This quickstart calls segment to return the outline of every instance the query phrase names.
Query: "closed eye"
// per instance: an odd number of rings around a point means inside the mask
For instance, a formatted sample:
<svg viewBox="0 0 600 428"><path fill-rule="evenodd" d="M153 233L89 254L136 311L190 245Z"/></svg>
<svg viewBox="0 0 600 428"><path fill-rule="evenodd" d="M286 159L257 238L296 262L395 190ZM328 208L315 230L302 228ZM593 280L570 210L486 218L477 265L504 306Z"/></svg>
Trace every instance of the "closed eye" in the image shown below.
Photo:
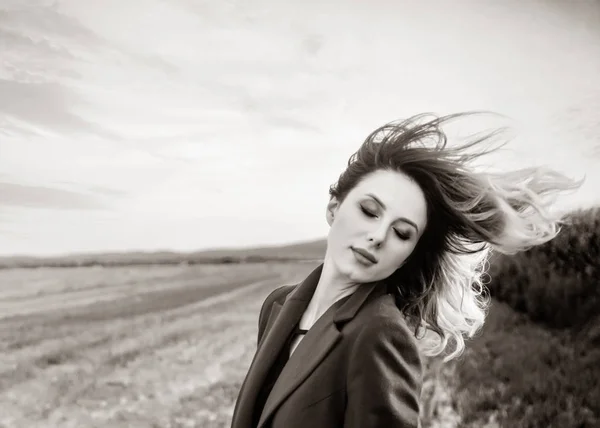
<svg viewBox="0 0 600 428"><path fill-rule="evenodd" d="M410 235L410 234L401 233L396 230L394 230L397 237L401 239L402 240L409 240L411 236ZM367 216L371 218L373 218L377 217L377 215L365 209L365 208L361 206L361 211Z"/></svg>
<svg viewBox="0 0 600 428"><path fill-rule="evenodd" d="M375 217L377 216L373 213L367 210L361 206L361 211L366 215L369 217Z"/></svg>
<svg viewBox="0 0 600 428"><path fill-rule="evenodd" d="M410 238L410 234L404 234L397 231L395 231L396 234L400 239L405 240L409 240Z"/></svg>

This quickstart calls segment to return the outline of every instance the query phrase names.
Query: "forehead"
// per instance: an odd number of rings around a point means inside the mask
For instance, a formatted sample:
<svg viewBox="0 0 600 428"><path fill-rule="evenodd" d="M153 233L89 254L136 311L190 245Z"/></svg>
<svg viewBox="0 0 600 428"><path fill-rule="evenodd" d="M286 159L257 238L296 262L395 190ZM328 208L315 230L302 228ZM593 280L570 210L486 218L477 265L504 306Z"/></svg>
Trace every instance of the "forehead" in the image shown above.
<svg viewBox="0 0 600 428"><path fill-rule="evenodd" d="M364 177L351 192L354 198L369 198L366 194L373 194L385 204L386 210L395 216L406 217L414 222L419 226L419 230L423 230L426 224L427 205L423 191L417 183L407 175L401 172L384 170L378 170Z"/></svg>

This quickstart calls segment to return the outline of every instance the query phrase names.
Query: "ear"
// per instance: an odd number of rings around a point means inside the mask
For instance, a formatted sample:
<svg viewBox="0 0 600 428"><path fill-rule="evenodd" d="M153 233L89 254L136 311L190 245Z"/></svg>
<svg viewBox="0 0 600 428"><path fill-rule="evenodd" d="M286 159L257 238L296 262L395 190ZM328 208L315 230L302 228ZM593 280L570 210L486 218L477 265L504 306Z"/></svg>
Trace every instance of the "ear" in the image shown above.
<svg viewBox="0 0 600 428"><path fill-rule="evenodd" d="M335 214L337 212L339 205L337 198L331 196L330 200L327 205L326 215L326 219L329 225L331 226L334 220Z"/></svg>

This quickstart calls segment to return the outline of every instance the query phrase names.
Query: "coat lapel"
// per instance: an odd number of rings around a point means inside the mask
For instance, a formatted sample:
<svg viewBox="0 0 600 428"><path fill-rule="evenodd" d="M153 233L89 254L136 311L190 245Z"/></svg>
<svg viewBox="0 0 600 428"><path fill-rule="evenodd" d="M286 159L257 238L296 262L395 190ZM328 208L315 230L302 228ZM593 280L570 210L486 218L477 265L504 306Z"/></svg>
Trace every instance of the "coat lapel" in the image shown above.
<svg viewBox="0 0 600 428"><path fill-rule="evenodd" d="M317 321L302 340L296 349L292 354L276 382L265 404L258 427L261 428L268 418L276 409L309 375L328 354L341 338L341 333L333 322L332 307Z"/></svg>
<svg viewBox="0 0 600 428"><path fill-rule="evenodd" d="M313 270L308 277L287 295L283 305L276 302L272 303L271 311L265 329L264 335L258 347L240 391L232 421L232 427L250 427L254 409L254 407L258 392L262 386L269 371L286 340L291 333L293 327L301 318L316 287L322 269L322 265Z"/></svg>
<svg viewBox="0 0 600 428"><path fill-rule="evenodd" d="M362 284L352 295L344 297L332 305L317 321L310 329L291 356L276 382L268 398L260 418L258 428L262 428L268 418L290 394L303 383L341 339L341 332L342 324L353 318L367 299L374 291L378 294L386 292L384 287L376 287L377 283ZM269 343L274 346L273 355L269 354L268 369L291 332L293 326L299 321L312 297L322 270L322 264L296 289L288 295L282 308L280 317L275 320L272 329L265 340L265 349Z"/></svg>

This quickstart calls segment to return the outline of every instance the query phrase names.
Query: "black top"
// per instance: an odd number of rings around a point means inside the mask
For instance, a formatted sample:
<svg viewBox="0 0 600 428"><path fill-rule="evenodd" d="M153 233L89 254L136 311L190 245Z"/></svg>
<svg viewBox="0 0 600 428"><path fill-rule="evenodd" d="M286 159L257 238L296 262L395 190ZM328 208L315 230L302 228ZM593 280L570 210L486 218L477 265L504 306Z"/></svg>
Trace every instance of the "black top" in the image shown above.
<svg viewBox="0 0 600 428"><path fill-rule="evenodd" d="M305 334L309 331L307 330L300 329L298 324L296 324L270 369L259 392L255 403L252 426L257 427L263 409L266 403L268 397L289 358L292 343L296 336Z"/></svg>

